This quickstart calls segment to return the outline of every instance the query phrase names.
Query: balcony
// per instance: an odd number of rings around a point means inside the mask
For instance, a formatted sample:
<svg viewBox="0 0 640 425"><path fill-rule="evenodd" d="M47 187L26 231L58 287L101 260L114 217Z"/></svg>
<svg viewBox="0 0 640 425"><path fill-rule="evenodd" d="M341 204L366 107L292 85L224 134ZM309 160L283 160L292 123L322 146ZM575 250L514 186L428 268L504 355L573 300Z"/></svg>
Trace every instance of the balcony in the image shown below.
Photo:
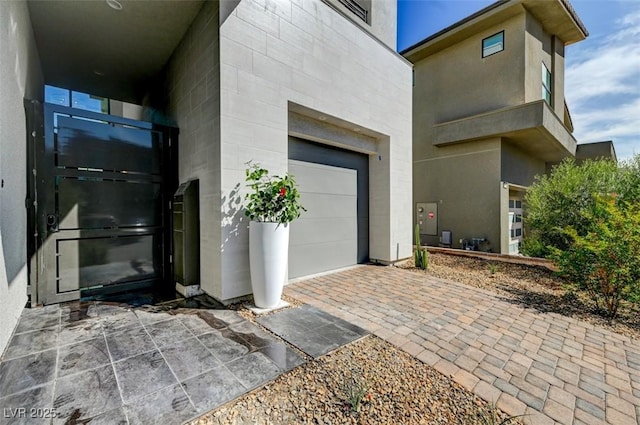
<svg viewBox="0 0 640 425"><path fill-rule="evenodd" d="M435 125L434 132L433 145L439 147L489 138L498 137L505 139L523 151L547 162L557 162L568 156L575 156L577 141L544 100L540 100L522 105L506 108Z"/></svg>

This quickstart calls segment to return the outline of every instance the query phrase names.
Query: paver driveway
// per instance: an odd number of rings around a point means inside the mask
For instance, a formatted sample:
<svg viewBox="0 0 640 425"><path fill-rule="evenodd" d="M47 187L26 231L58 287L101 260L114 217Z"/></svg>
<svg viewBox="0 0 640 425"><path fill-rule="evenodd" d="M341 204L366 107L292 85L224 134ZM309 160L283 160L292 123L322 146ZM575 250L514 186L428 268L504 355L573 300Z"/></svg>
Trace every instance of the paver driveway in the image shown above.
<svg viewBox="0 0 640 425"><path fill-rule="evenodd" d="M361 266L353 269L303 281L287 286L285 292L289 295L366 329L427 363L484 399L493 402L510 415L526 414L525 422L533 424L605 424L620 425L640 423L640 342L578 320L551 313L544 313L515 304L494 293L392 267Z"/></svg>

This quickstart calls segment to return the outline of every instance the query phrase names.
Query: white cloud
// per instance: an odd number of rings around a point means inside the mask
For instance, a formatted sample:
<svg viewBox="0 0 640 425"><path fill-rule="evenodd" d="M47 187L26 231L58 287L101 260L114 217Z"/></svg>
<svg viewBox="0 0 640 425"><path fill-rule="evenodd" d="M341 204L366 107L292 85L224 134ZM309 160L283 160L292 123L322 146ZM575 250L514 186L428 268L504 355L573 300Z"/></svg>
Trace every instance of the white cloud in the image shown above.
<svg viewBox="0 0 640 425"><path fill-rule="evenodd" d="M606 140L613 140L619 157L624 158L632 155L640 150L640 11L634 11L621 18L615 25L616 31L605 38L583 41L584 47L568 54L565 81L565 93L575 127L575 134L579 142Z"/></svg>

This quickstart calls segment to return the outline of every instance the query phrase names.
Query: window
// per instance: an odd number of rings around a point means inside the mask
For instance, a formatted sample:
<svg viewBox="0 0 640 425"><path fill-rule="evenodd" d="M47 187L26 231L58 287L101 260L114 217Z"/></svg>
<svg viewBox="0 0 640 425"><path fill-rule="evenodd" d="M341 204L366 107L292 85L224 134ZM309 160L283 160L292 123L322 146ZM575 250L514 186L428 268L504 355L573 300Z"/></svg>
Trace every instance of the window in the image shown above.
<svg viewBox="0 0 640 425"><path fill-rule="evenodd" d="M342 4L354 14L363 21L370 24L370 18L371 0L338 0Z"/></svg>
<svg viewBox="0 0 640 425"><path fill-rule="evenodd" d="M552 105L552 82L551 73L548 69L543 62L542 67L542 98L547 101L548 105Z"/></svg>
<svg viewBox="0 0 640 425"><path fill-rule="evenodd" d="M483 58L494 54L504 50L504 31L498 33L486 38L482 40L482 56Z"/></svg>
<svg viewBox="0 0 640 425"><path fill-rule="evenodd" d="M95 112L109 114L109 99L84 93L61 88L53 86L45 85L45 102Z"/></svg>

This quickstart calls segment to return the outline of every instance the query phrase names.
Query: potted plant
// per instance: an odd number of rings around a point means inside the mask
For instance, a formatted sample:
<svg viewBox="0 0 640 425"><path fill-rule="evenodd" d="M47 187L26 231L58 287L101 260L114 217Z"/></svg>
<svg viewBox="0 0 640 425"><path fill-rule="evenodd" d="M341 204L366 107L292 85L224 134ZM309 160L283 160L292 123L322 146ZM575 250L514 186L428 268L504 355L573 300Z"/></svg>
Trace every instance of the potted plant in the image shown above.
<svg viewBox="0 0 640 425"><path fill-rule="evenodd" d="M249 247L251 282L255 305L260 308L275 308L280 301L288 267L289 223L300 216L305 209L299 202L300 197L294 178L287 173L284 177L269 174L268 170L255 163L249 162L246 171L246 181L251 190L246 196L245 215L250 218L249 233Z"/></svg>

